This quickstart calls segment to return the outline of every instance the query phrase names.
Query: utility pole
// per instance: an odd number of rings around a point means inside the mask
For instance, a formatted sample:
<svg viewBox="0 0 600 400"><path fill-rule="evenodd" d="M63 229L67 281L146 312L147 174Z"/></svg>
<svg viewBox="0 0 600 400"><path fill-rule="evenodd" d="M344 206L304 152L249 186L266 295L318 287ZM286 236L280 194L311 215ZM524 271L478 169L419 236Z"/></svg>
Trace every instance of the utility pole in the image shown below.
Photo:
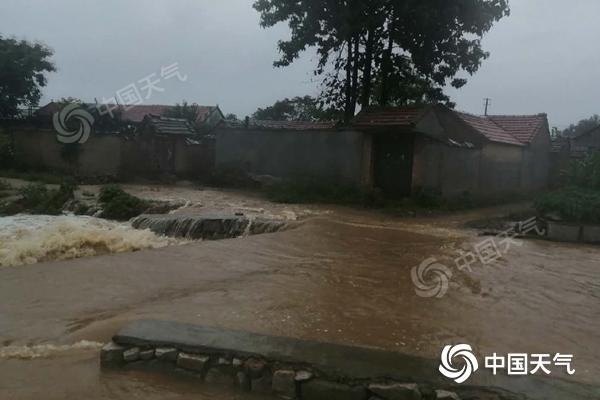
<svg viewBox="0 0 600 400"><path fill-rule="evenodd" d="M491 99L489 98L485 98L484 101L485 107L485 111L484 115L487 116L488 116L488 111L489 107L491 104Z"/></svg>

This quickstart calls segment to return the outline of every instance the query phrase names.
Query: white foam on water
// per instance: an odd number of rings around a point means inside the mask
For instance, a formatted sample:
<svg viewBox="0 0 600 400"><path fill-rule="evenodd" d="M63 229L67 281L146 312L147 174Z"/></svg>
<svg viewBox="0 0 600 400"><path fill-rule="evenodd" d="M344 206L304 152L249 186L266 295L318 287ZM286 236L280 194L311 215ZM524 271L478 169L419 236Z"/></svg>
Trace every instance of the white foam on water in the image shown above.
<svg viewBox="0 0 600 400"><path fill-rule="evenodd" d="M103 347L102 343L83 340L70 345L54 345L50 344L26 346L10 346L0 347L0 359L19 359L23 360L43 358L47 358L57 354L75 350L97 350Z"/></svg>
<svg viewBox="0 0 600 400"><path fill-rule="evenodd" d="M133 251L149 248L158 248L177 243L174 239L159 236L148 230L136 230L127 223L114 222L92 217L71 216L18 215L9 217L0 217L0 267L9 267L30 264L47 261L72 259L76 258L106 254Z"/></svg>

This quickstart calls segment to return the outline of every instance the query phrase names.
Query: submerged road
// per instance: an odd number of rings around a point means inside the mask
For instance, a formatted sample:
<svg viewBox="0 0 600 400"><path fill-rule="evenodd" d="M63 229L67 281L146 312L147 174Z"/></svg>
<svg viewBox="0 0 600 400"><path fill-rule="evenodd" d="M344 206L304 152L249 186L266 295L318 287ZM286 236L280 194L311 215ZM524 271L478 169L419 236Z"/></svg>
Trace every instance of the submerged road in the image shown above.
<svg viewBox="0 0 600 400"><path fill-rule="evenodd" d="M433 299L417 296L411 277L411 268L432 257L450 267L459 249L479 243L482 239L458 226L472 215L416 220L391 219L381 215L343 210L305 221L295 229L276 233L222 241L196 243L140 252L0 269L0 381L0 398L36 399L42 398L130 399L133 395L146 399L237 398L237 393L213 393L181 380L136 373L111 377L98 372L96 342L105 342L128 321L145 318L163 319L352 345L372 346L438 360L444 344L470 343L479 355L498 353L573 353L576 374L559 378L600 387L600 349L597 344L600 327L600 248L526 240L514 245L494 264L472 266L472 271L454 269L447 295ZM71 346L79 342L81 347L59 350L47 346Z"/></svg>

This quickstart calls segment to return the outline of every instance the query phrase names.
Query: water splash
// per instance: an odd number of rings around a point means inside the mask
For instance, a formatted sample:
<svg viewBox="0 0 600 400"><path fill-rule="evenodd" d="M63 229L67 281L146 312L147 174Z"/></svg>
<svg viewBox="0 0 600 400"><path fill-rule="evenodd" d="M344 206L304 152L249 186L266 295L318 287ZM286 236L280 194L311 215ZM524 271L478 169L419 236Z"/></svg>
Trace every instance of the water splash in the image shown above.
<svg viewBox="0 0 600 400"><path fill-rule="evenodd" d="M119 223L91 217L71 216L45 216L20 215L0 218L0 267L7 267L31 264L47 261L72 259L76 258L106 254L141 250L147 248L158 248L177 243L174 239L161 237L148 230L137 230L125 223Z"/></svg>
<svg viewBox="0 0 600 400"><path fill-rule="evenodd" d="M57 354L75 350L99 350L104 344L96 342L83 340L70 345L54 345L50 344L26 346L10 346L0 347L0 359L17 359L26 360L43 358L47 358Z"/></svg>
<svg viewBox="0 0 600 400"><path fill-rule="evenodd" d="M241 237L256 234L275 232L286 228L289 224L284 220L276 220L261 218L251 215L241 215L226 213L214 213L216 214L180 215L142 215L132 220L132 226L139 229L148 229L160 235L181 238L214 240Z"/></svg>

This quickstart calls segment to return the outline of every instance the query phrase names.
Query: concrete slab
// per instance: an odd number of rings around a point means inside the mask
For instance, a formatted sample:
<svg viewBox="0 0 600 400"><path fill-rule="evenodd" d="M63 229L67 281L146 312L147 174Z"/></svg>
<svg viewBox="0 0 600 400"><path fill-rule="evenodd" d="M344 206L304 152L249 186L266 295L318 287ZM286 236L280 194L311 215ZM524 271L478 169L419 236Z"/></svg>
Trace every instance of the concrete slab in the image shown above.
<svg viewBox="0 0 600 400"><path fill-rule="evenodd" d="M508 399L539 399L550 400L600 398L600 388L568 382L557 377L547 377L531 376L521 377L493 375L487 370L481 369L472 376L467 385L457 385L442 376L438 371L439 361L376 349L310 341L284 337L278 337L174 322L150 320L142 320L133 322L121 330L113 339L117 344L127 347L142 347L151 346L174 347L181 351L219 356L224 355L246 358L250 357L265 358L273 361L311 366L329 377L358 380L385 380L390 379L401 382L414 382L420 384L432 385L437 388L450 390L459 394L476 393L482 389L486 392L501 393L497 398Z"/></svg>
<svg viewBox="0 0 600 400"><path fill-rule="evenodd" d="M600 243L600 226L593 226L589 225L591 226L584 226L583 229L582 240L586 243L596 244Z"/></svg>
<svg viewBox="0 0 600 400"><path fill-rule="evenodd" d="M577 225L570 225L554 222L548 222L548 238L552 240L560 241L565 242L578 242L581 236L581 226Z"/></svg>

